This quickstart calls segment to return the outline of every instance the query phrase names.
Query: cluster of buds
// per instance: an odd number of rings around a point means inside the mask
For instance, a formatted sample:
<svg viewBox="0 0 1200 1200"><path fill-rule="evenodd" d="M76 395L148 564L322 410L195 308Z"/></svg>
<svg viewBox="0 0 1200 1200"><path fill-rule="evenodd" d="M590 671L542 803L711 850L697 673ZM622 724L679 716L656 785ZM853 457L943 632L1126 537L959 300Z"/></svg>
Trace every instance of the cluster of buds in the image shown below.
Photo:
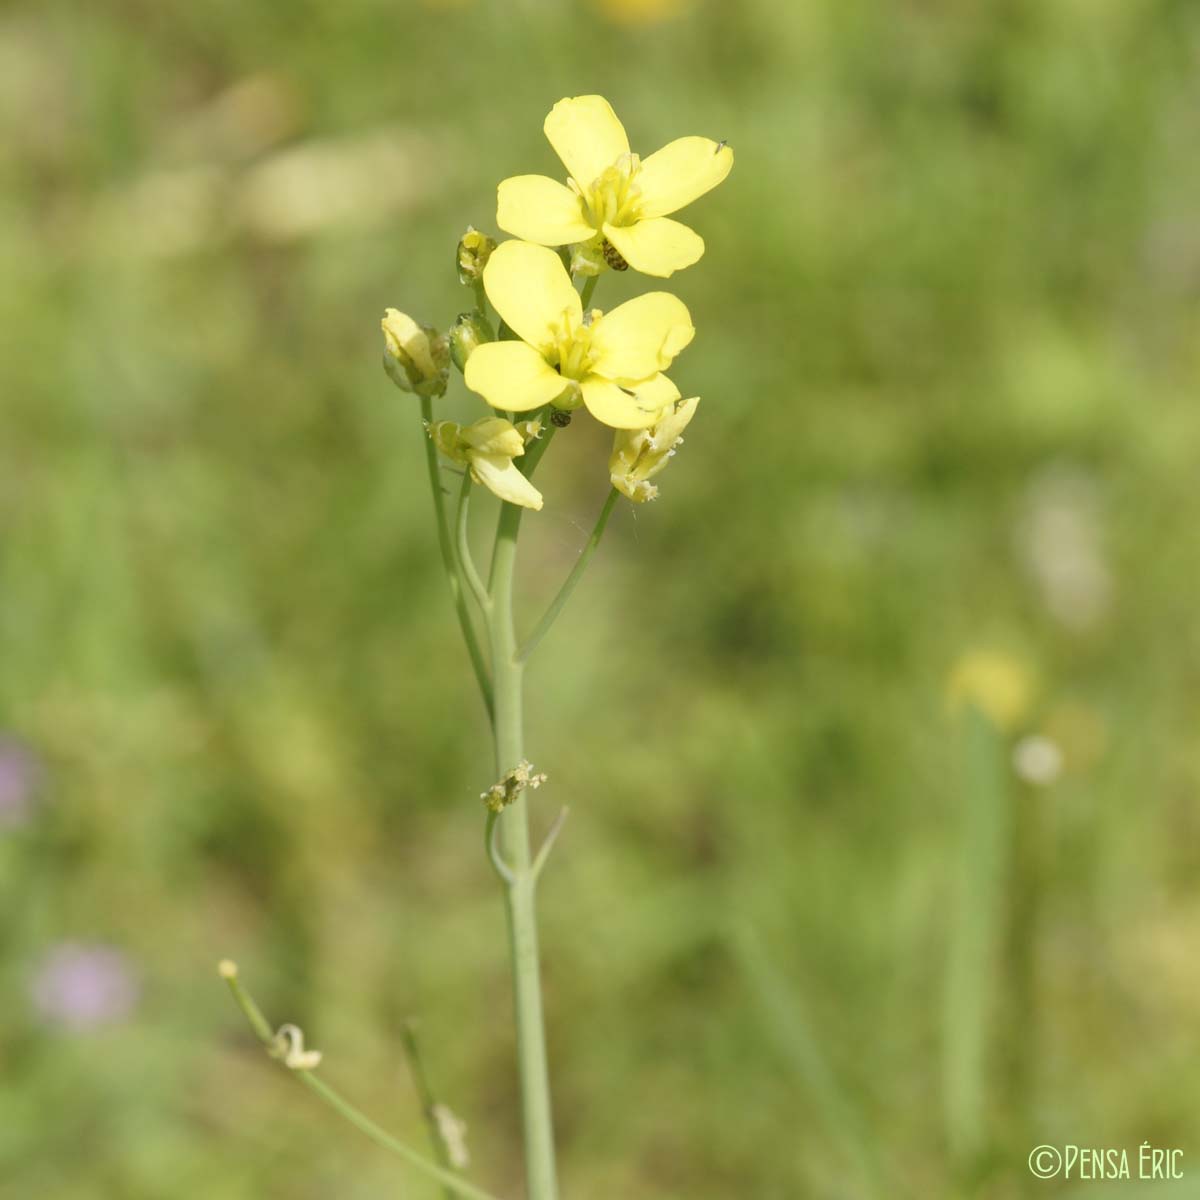
<svg viewBox="0 0 1200 1200"><path fill-rule="evenodd" d="M527 788L535 790L548 779L545 773L535 772L531 763L523 759L518 765L510 770L498 781L480 795L487 808L493 812L500 812L514 802L519 794Z"/></svg>

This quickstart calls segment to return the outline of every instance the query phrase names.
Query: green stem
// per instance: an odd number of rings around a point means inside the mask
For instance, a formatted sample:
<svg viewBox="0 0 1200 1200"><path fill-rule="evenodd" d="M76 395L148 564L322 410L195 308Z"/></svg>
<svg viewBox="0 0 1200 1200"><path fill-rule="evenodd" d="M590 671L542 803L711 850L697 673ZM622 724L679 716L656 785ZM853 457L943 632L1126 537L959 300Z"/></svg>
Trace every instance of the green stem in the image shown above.
<svg viewBox="0 0 1200 1200"><path fill-rule="evenodd" d="M540 848L534 857L531 868L535 881L539 878L557 839L569 815L569 808L564 806L555 819L546 835Z"/></svg>
<svg viewBox="0 0 1200 1200"><path fill-rule="evenodd" d="M306 1086L320 1097L351 1124L377 1144L390 1151L466 1200L498 1200L495 1196L476 1187L449 1171L430 1161L388 1133L316 1076L312 1071L288 1068ZM235 964L226 962L221 964L220 973L226 981L235 1000L246 1016L255 1033L269 1050L274 1045L275 1035L269 1023L253 999L240 983Z"/></svg>
<svg viewBox="0 0 1200 1200"><path fill-rule="evenodd" d="M494 718L494 700L485 662L467 605L451 539L441 482L437 450L430 436L424 436L428 472L434 504L440 551L454 605L475 676L490 720ZM421 409L423 420L427 423L432 420L432 400L428 397L421 397Z"/></svg>
<svg viewBox="0 0 1200 1200"><path fill-rule="evenodd" d="M1004 933L1004 913L1010 866L1010 801L1006 791L1007 770L1002 735L983 711L971 706L965 715L964 744L964 801L960 835L958 892L947 950L944 996L943 1092L947 1142L965 1171L973 1168L988 1139L988 1113L993 1111L991 1051L996 1019L996 986Z"/></svg>
<svg viewBox="0 0 1200 1200"><path fill-rule="evenodd" d="M581 305L585 312L598 282L599 276L596 276L590 276L585 282L581 294Z"/></svg>
<svg viewBox="0 0 1200 1200"><path fill-rule="evenodd" d="M424 1067L417 1035L416 1023L412 1018L405 1020L401 1028L401 1041L411 1077L427 1127L431 1146L435 1158L443 1169L450 1170L453 1165L437 1119L437 1102ZM447 1187L445 1194L448 1200L454 1195Z"/></svg>
<svg viewBox="0 0 1200 1200"><path fill-rule="evenodd" d="M513 982L528 1200L556 1200L557 1188L550 1093L541 990L535 902L536 877L533 871L528 818L528 790L520 792L499 818L499 852L511 876L504 883ZM523 509L505 502L501 509L491 570L492 610L488 613L495 685L495 776L500 779L523 759L523 665L519 658L513 618L513 595L517 542ZM523 466L530 472L549 440L549 433L527 453Z"/></svg>
<svg viewBox="0 0 1200 1200"><path fill-rule="evenodd" d="M519 651L518 661L525 662L553 625L581 578L592 556L600 543L607 523L619 494L613 487L606 499L596 523L576 562L552 602Z"/></svg>
<svg viewBox="0 0 1200 1200"><path fill-rule="evenodd" d="M394 1153L442 1184L457 1195L470 1200L498 1200L495 1196L478 1188L447 1170L438 1166L393 1137L310 1071L298 1071L301 1081L357 1129L377 1144Z"/></svg>
<svg viewBox="0 0 1200 1200"><path fill-rule="evenodd" d="M485 849L492 865L499 878L507 885L513 881L513 876L500 854L496 839L498 830L499 813L495 811L489 811L485 826L484 838L485 842Z"/></svg>
<svg viewBox="0 0 1200 1200"><path fill-rule="evenodd" d="M470 470L468 467L464 472L459 498L456 519L456 542L458 565L483 613L489 610L491 603L487 590L477 571L470 548L469 539L469 504L472 481Z"/></svg>

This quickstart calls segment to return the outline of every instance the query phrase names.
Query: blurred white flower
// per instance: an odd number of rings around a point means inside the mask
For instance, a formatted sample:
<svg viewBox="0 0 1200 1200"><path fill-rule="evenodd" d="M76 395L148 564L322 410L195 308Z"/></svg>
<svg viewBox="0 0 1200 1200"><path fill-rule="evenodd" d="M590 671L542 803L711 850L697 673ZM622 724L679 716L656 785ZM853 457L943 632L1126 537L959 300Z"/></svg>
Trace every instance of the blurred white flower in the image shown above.
<svg viewBox="0 0 1200 1200"><path fill-rule="evenodd" d="M90 233L98 253L143 257L175 257L219 245L237 235L270 242L289 242L327 234L379 227L429 194L444 174L447 157L444 145L435 151L425 138L406 128L383 126L352 136L309 140L285 147L240 167L221 160L182 166L158 166L101 196L90 211Z"/></svg>
<svg viewBox="0 0 1200 1200"><path fill-rule="evenodd" d="M429 191L429 170L444 161L444 155L413 135L386 127L352 137L308 141L271 155L250 169L238 185L234 208L239 226L267 240L284 241L313 235L330 228L379 225Z"/></svg>
<svg viewBox="0 0 1200 1200"><path fill-rule="evenodd" d="M1013 767L1018 777L1025 782L1037 786L1050 786L1060 777L1063 766L1063 755L1059 746L1049 738L1042 735L1030 735L1019 740L1013 748L1012 757Z"/></svg>
<svg viewBox="0 0 1200 1200"><path fill-rule="evenodd" d="M174 125L167 136L168 151L175 160L200 161L240 161L261 154L296 134L301 128L303 104L300 94L285 77L267 72L259 72L237 80L201 105L184 114Z"/></svg>
<svg viewBox="0 0 1200 1200"><path fill-rule="evenodd" d="M431 1114L451 1164L456 1170L465 1170L470 1164L470 1157L466 1139L469 1126L444 1104L439 1103L433 1106Z"/></svg>
<svg viewBox="0 0 1200 1200"><path fill-rule="evenodd" d="M1076 467L1059 464L1037 474L1029 485L1017 539L1020 556L1049 613L1061 624L1074 632L1085 632L1102 623L1112 605L1113 577L1104 552L1101 494L1094 478Z"/></svg>

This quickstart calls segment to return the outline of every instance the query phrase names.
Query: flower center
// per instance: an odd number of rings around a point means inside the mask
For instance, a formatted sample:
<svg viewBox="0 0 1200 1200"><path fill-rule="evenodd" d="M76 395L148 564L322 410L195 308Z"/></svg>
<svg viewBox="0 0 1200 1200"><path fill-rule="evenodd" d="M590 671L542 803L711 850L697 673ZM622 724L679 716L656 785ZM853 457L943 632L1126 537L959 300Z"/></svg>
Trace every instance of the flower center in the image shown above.
<svg viewBox="0 0 1200 1200"><path fill-rule="evenodd" d="M594 227L600 229L605 224L624 226L633 224L638 218L642 192L636 181L640 170L640 159L635 153L619 156L614 164L604 170L588 187L580 189Z"/></svg>
<svg viewBox="0 0 1200 1200"><path fill-rule="evenodd" d="M590 372L592 357L592 342L593 326L600 316L600 311L594 309L584 314L582 322L576 323L565 314L553 331L554 337L554 347L549 358L564 378L573 381L583 380Z"/></svg>

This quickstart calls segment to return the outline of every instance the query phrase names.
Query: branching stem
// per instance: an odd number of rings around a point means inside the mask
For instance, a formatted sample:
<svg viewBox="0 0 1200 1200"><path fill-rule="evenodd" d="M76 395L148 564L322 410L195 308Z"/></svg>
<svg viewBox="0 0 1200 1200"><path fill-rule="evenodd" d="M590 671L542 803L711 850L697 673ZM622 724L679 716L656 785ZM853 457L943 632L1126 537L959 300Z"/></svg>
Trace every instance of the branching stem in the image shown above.
<svg viewBox="0 0 1200 1200"><path fill-rule="evenodd" d="M312 1071L288 1068L305 1085L361 1132L377 1144L393 1153L464 1200L499 1200L495 1196L476 1187L452 1172L430 1161L407 1145L395 1138L346 1100ZM236 1002L246 1016L255 1033L268 1049L272 1048L276 1036L262 1012L238 979L236 967L231 963L222 963L221 971Z"/></svg>
<svg viewBox="0 0 1200 1200"><path fill-rule="evenodd" d="M463 582L457 566L449 528L436 447L427 433L424 439L428 473L433 498L440 550L447 579L463 637L477 682L490 720L494 720L494 702L492 684L463 590ZM422 420L427 424L432 420L432 400L428 397L421 397Z"/></svg>
<svg viewBox="0 0 1200 1200"><path fill-rule="evenodd" d="M612 487L594 527L578 558L554 599L519 651L519 661L524 663L551 628L579 582L592 556L599 545L619 493Z"/></svg>

